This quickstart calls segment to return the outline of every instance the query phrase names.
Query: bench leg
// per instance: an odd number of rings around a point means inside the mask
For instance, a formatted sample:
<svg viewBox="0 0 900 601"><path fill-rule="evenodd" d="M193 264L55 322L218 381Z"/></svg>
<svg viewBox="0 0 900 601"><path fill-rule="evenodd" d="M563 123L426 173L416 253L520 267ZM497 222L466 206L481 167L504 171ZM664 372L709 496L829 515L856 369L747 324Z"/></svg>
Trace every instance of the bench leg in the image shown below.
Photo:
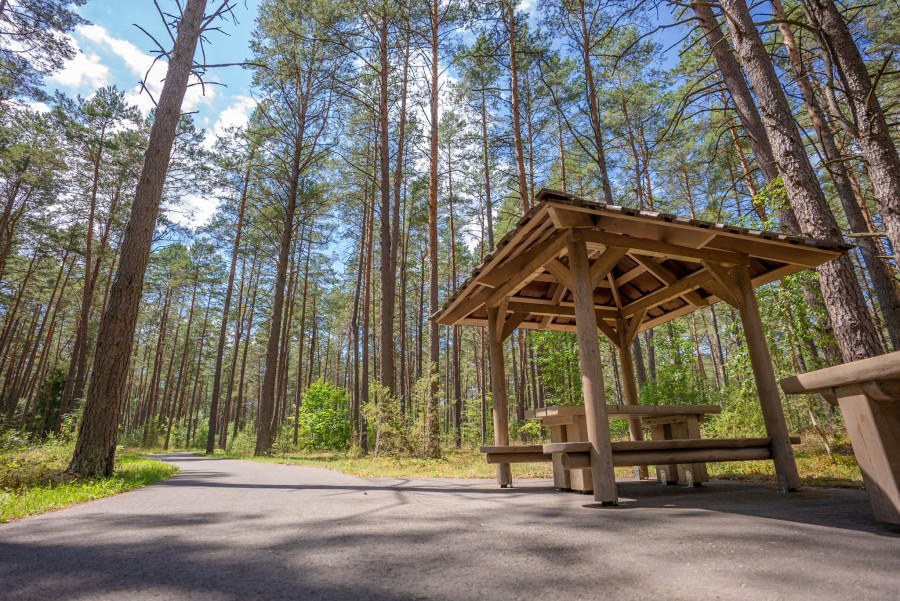
<svg viewBox="0 0 900 601"><path fill-rule="evenodd" d="M900 401L877 401L859 390L838 396L838 399L855 455L858 462L876 519L895 524L900 524Z"/></svg>

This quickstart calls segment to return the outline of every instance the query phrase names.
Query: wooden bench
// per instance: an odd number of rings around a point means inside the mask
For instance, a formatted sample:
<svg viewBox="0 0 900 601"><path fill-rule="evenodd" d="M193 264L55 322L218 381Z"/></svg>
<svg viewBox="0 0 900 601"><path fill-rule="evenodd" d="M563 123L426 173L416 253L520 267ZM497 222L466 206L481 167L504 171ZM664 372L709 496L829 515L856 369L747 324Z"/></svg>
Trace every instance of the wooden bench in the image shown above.
<svg viewBox="0 0 900 601"><path fill-rule="evenodd" d="M545 454L543 450L543 445L537 444L532 445L518 445L484 446L480 447L480 452L485 453L486 457L487 463L492 464L519 463L547 462L552 460L551 455Z"/></svg>
<svg viewBox="0 0 900 601"><path fill-rule="evenodd" d="M782 389L788 394L806 394L819 393L829 402L840 407L876 519L900 525L900 350L892 353L839 365L781 380Z"/></svg>
<svg viewBox="0 0 900 601"><path fill-rule="evenodd" d="M771 437L755 438L701 439L682 439L635 441L613 441L612 446L613 465L617 467L627 466L654 465L660 466L702 464L709 462L722 462L772 459ZM560 465L563 470L581 470L590 468L590 443L585 441L535 445L481 446L480 451L485 453L488 464L509 463L552 462ZM693 480L693 474L682 474L677 480L666 478L666 482L675 483L679 480L697 485L701 483ZM790 437L791 444L800 444L800 437Z"/></svg>

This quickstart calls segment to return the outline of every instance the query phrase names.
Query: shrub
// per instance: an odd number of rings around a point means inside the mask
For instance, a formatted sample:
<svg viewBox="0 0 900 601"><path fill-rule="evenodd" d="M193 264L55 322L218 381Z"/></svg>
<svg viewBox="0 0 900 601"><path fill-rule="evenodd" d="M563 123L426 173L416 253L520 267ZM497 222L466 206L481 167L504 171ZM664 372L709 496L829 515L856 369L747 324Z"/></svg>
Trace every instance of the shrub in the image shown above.
<svg viewBox="0 0 900 601"><path fill-rule="evenodd" d="M330 384L318 380L304 392L299 415L299 427L302 440L301 446L308 449L319 449L342 450L348 447L350 436L350 428L349 401L346 390L337 388Z"/></svg>

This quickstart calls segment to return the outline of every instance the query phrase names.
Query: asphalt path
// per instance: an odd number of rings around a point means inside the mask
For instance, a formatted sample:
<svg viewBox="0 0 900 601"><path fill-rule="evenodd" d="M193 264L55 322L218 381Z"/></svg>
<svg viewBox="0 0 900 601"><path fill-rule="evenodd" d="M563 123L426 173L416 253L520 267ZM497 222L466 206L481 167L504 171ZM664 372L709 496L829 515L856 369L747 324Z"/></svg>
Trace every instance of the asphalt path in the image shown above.
<svg viewBox="0 0 900 601"><path fill-rule="evenodd" d="M547 480L519 480L514 489L500 489L488 480L359 478L324 469L198 457L178 452L163 457L181 469L179 475L142 489L0 526L0 600L108 599L448 599L654 599L783 599L787 600L866 599L885 601L900 599L900 530L875 522L864 491L811 488L784 495L768 485L715 481L694 489L623 480L619 483L621 506L601 509L588 495L555 492Z"/></svg>

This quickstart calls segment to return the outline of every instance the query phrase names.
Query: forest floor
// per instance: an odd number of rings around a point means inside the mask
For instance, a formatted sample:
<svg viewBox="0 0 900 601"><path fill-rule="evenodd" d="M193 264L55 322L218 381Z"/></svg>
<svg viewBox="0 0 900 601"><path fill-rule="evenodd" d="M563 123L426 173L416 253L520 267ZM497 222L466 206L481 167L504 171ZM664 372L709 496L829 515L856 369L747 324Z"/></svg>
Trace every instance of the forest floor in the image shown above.
<svg viewBox="0 0 900 601"><path fill-rule="evenodd" d="M601 599L778 599L805 600L895 598L900 562L900 529L875 522L864 490L808 487L787 495L769 484L715 480L700 488L660 486L653 482L619 481L620 506L602 509L589 495L556 492L546 479L518 480L512 489L499 489L492 479L361 478L330 470L173 453L160 458L181 469L177 475L141 489L0 526L0 569L3 600L20 601L55 599L345 599L362 600Z"/></svg>
<svg viewBox="0 0 900 601"><path fill-rule="evenodd" d="M138 453L121 453L117 456L115 474L109 478L77 478L66 472L73 453L74 443L51 440L39 445L27 445L0 452L0 523L65 507L91 500L116 494L155 482L177 473L177 468L169 464L140 457Z"/></svg>
<svg viewBox="0 0 900 601"><path fill-rule="evenodd" d="M336 470L346 474L364 477L414 478L495 478L495 467L486 463L478 448L461 448L445 448L440 459L369 454L364 457L355 452L282 450L268 457L255 457L247 454L218 452L213 455L218 457L310 466ZM797 466L804 485L862 489L864 486L859 468L846 435L839 432L828 438L834 455L830 458L820 440L810 435L803 435L801 444L794 447ZM721 479L757 482L775 482L774 465L768 461L743 461L708 464L709 475ZM512 464L513 478L552 478L552 469L549 463ZM633 478L633 468L623 467L615 469L618 478ZM655 468L650 466L650 475L655 478Z"/></svg>

